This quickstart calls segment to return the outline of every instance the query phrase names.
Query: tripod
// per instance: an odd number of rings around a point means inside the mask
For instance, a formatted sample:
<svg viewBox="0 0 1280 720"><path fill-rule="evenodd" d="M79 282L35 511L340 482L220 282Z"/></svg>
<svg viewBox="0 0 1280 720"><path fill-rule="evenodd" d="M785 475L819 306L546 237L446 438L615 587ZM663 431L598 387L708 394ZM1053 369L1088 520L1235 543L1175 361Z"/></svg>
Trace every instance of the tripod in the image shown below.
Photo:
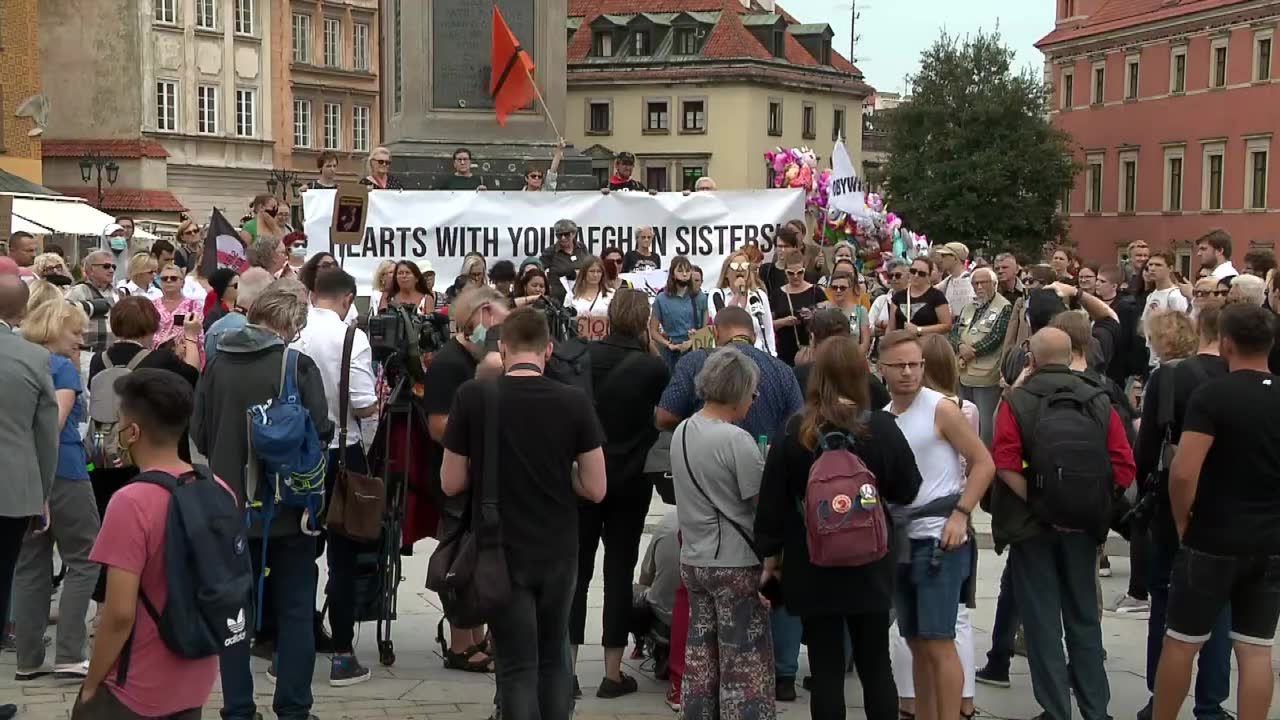
<svg viewBox="0 0 1280 720"><path fill-rule="evenodd" d="M402 577L401 545L411 465L413 410L412 386L407 373L400 373L386 405L383 417L385 428L382 474L387 484L387 502L384 512L382 545L378 564L379 612L376 631L380 663L385 666L393 665L396 659L392 637L392 622L397 619L397 590ZM395 432L398 427L403 429L402 446L398 455L394 452Z"/></svg>

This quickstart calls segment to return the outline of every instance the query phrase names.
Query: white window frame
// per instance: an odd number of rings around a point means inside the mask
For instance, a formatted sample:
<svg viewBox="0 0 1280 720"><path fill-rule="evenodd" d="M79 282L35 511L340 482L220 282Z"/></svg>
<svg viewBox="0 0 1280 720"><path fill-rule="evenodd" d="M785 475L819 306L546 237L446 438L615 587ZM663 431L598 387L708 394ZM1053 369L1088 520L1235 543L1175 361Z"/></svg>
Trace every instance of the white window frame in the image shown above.
<svg viewBox="0 0 1280 720"><path fill-rule="evenodd" d="M196 130L198 134L207 135L216 135L219 131L219 87L212 85L198 85L197 90L197 97L196 101L197 117Z"/></svg>
<svg viewBox="0 0 1280 720"><path fill-rule="evenodd" d="M352 148L353 152L368 152L372 144L371 128L372 124L372 107L365 105L354 105L352 111L352 137L353 141Z"/></svg>
<svg viewBox="0 0 1280 720"><path fill-rule="evenodd" d="M153 22L157 24L166 25L176 25L178 20L178 0L154 0L153 17Z"/></svg>
<svg viewBox="0 0 1280 720"><path fill-rule="evenodd" d="M1229 37L1218 37L1211 41L1209 52L1208 87L1212 89L1226 87L1229 83L1229 71L1230 49ZM1216 58L1219 48L1225 52L1224 61L1223 81L1220 85L1216 81Z"/></svg>
<svg viewBox="0 0 1280 720"><path fill-rule="evenodd" d="M1185 206L1186 173L1187 167L1185 145L1164 147L1163 159L1162 211L1167 212L1182 212ZM1176 208L1171 202L1173 178L1171 170L1171 161L1177 159L1180 163L1180 169L1178 203Z"/></svg>
<svg viewBox="0 0 1280 720"><path fill-rule="evenodd" d="M355 70L364 72L371 71L371 26L367 23L353 23L353 66Z"/></svg>
<svg viewBox="0 0 1280 720"><path fill-rule="evenodd" d="M255 0L234 0L233 10L234 14L234 31L236 35L254 36L256 28L256 5Z"/></svg>
<svg viewBox="0 0 1280 720"><path fill-rule="evenodd" d="M1186 91L1186 84L1188 72L1187 57L1187 48L1186 44L1182 44L1171 48L1169 74L1169 90L1170 94L1184 94ZM1178 88L1176 84L1177 78L1177 61L1179 57L1183 59L1182 87Z"/></svg>
<svg viewBox="0 0 1280 720"><path fill-rule="evenodd" d="M201 30L216 31L218 27L218 19L219 9L217 0L194 0L194 24L196 29Z"/></svg>
<svg viewBox="0 0 1280 720"><path fill-rule="evenodd" d="M177 132L179 128L179 84L177 80L167 79L157 79L156 84L156 118L155 127L158 132Z"/></svg>
<svg viewBox="0 0 1280 720"><path fill-rule="evenodd" d="M257 90L253 88L246 88L242 87L235 90L235 136L251 138L257 137L258 122L257 109Z"/></svg>
<svg viewBox="0 0 1280 720"><path fill-rule="evenodd" d="M1090 105L1100 105L1105 104L1106 100L1105 92L1106 74L1106 66L1105 59L1092 63L1090 73ZM1098 73L1100 69L1102 72L1102 78L1100 83Z"/></svg>
<svg viewBox="0 0 1280 720"><path fill-rule="evenodd" d="M1253 68L1252 77L1255 82L1265 82L1271 80L1275 74L1271 71L1275 61L1275 52L1274 31L1270 29L1256 31L1254 36L1253 47ZM1261 72L1265 69L1261 63L1261 44L1264 40L1269 43L1269 55L1265 78Z"/></svg>
<svg viewBox="0 0 1280 720"><path fill-rule="evenodd" d="M295 98L293 104L293 144L295 148L312 149L314 142L312 104L311 99Z"/></svg>
<svg viewBox="0 0 1280 720"><path fill-rule="evenodd" d="M1124 100L1135 100L1139 98L1141 71L1141 59L1139 54L1131 54L1126 57L1125 64L1125 77ZM1134 77L1134 68L1137 68L1137 78Z"/></svg>
<svg viewBox="0 0 1280 720"><path fill-rule="evenodd" d="M342 105L338 103L324 102L322 109L322 149L327 150L340 150L342 134Z"/></svg>
<svg viewBox="0 0 1280 720"><path fill-rule="evenodd" d="M1202 179L1201 212L1221 212L1225 207L1226 157L1226 145L1224 141L1211 141L1202 144ZM1218 190L1219 208L1210 207L1211 191L1210 183L1211 179L1211 159L1214 155L1222 158L1222 171L1220 175L1220 186Z"/></svg>
<svg viewBox="0 0 1280 720"><path fill-rule="evenodd" d="M1245 139L1245 186L1244 207L1248 210L1264 210L1268 207L1270 199L1269 171L1271 156L1270 149L1271 137L1257 137ZM1266 161L1264 173L1263 204L1259 206L1254 204L1254 178L1253 157L1256 152L1266 153Z"/></svg>
<svg viewBox="0 0 1280 720"><path fill-rule="evenodd" d="M1138 155L1138 150L1124 150L1118 154L1118 183L1117 210L1119 214L1135 214L1139 211L1138 205L1140 185ZM1133 163L1134 175L1133 208L1126 208L1126 181L1125 174L1128 163Z"/></svg>
<svg viewBox="0 0 1280 720"><path fill-rule="evenodd" d="M342 67L342 25L340 19L326 16L322 22L322 55L321 62L325 67L338 68Z"/></svg>
<svg viewBox="0 0 1280 720"><path fill-rule="evenodd" d="M1086 155L1085 174L1085 201L1084 205L1086 214L1100 214L1102 210L1105 187L1105 153L1090 153ZM1098 185L1097 202L1094 204L1094 197L1093 188L1095 177ZM1096 164L1097 170L1093 169Z"/></svg>
<svg viewBox="0 0 1280 720"><path fill-rule="evenodd" d="M311 15L304 13L293 13L291 26L293 49L293 63L309 64L312 62L313 20Z"/></svg>
<svg viewBox="0 0 1280 720"><path fill-rule="evenodd" d="M1074 107L1075 73L1073 68L1064 68L1060 74L1059 103L1060 109L1068 110Z"/></svg>

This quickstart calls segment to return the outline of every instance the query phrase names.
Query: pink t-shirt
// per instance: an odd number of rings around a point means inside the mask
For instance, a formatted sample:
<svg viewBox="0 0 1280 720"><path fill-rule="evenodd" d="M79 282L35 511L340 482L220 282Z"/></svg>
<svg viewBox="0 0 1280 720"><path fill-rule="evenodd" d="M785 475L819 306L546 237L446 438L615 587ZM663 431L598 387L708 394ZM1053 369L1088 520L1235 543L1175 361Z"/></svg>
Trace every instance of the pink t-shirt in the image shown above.
<svg viewBox="0 0 1280 720"><path fill-rule="evenodd" d="M217 656L196 660L183 659L172 653L161 638L156 624L139 598L136 613L129 669L125 687L116 683L116 667L112 667L104 682L114 696L135 713L149 717L169 715L205 705L218 675ZM139 575L141 592L162 612L167 599L165 564L165 532L171 495L163 488L146 483L134 482L120 489L112 496L90 557L91 561ZM160 470L180 475L178 468Z"/></svg>

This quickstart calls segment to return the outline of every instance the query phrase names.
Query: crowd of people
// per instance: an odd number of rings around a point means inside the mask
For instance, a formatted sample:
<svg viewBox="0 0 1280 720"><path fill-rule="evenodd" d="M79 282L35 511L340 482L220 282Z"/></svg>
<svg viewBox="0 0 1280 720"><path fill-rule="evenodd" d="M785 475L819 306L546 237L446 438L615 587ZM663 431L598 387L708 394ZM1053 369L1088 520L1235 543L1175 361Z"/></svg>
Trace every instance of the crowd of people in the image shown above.
<svg viewBox="0 0 1280 720"><path fill-rule="evenodd" d="M974 717L975 683L1009 688L1012 655L1027 654L1032 692L1048 718L1107 718L1110 702L1100 619L1105 611L1148 620L1147 682L1153 698L1137 717L1170 720L1178 714L1198 655L1195 716L1224 719L1233 647L1239 664L1239 717L1263 719L1271 703L1270 647L1280 612L1272 568L1280 562L1280 458L1270 411L1280 406L1274 380L1280 283L1271 251L1251 250L1236 271L1231 237L1217 230L1196 242L1197 277L1181 277L1174 256L1134 242L1120 266L1093 266L1056 247L1038 264L1007 254L978 258L960 241L873 266L851 245L817 246L803 218L780 225L773 248L749 245L725 257L713 288L689 256L660 257L652 228L636 228L633 243L589 253L572 218L555 223L553 246L518 263L473 255L440 284L430 261L387 260L376 269L367 314L357 311L357 282L330 252L309 253L272 196L256 197L240 229L248 268L206 271L200 226L184 221L175 240L138 241L131 217L116 218L76 271L17 232L0 264L0 379L11 392L0 415L0 444L19 465L0 491L0 610L21 681L80 681L73 718L197 718L219 676L226 720L257 718L250 656L267 658L278 718L310 718L315 655L328 655L332 687L361 684L374 674L357 656L356 627L365 618L357 579L380 542L326 529L318 507L283 504L269 515L252 417L274 401L293 405L323 449L322 508L331 506L339 474L377 472L367 451L387 398L387 380L363 327L370 317L397 306L423 315L448 311L449 339L426 358L414 405L422 419L422 483L410 489L440 520L423 535L499 531L503 568L501 603L479 622L446 613L438 637L446 669L497 675L499 713L510 719L566 719L583 691L575 672L583 644L604 646L599 698L618 699L639 689L623 667L631 640L670 686L666 702L689 718L772 717L804 687L815 720L845 717L845 673L856 670L870 719ZM162 626L170 492L136 478L157 474L226 491L249 517L243 547L255 584L251 612L225 624L252 627L253 643L235 634L215 656L182 656ZM971 516L987 510L997 552L1007 553L989 652L980 666L971 623L979 561ZM1097 578L1111 573L1104 542L1113 530L1130 541L1130 587L1115 603L1102 597ZM603 542L602 635L588 638L588 593ZM552 375L557 351L571 341L585 345L580 379ZM668 281L655 298L629 286L623 273L666 268ZM369 185L396 188L387 151L371 155ZM654 491L673 507L641 553ZM610 190L642 192L626 155L619 156ZM484 190L461 149L450 189ZM528 190L555 185L555 167L528 171ZM319 188L333 186L332 158L321 157ZM800 648L807 645L809 677L800 678ZM556 422L525 423L530 407ZM328 576L317 611L321 557Z"/></svg>

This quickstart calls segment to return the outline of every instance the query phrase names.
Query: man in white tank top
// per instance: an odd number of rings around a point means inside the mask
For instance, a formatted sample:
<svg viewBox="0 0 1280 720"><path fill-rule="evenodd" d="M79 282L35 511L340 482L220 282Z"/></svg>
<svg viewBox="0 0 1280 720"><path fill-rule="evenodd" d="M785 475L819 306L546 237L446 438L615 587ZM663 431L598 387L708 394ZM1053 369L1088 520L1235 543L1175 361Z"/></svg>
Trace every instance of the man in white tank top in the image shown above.
<svg viewBox="0 0 1280 720"><path fill-rule="evenodd" d="M995 476L992 457L957 405L934 390L922 387L924 360L918 337L908 331L894 331L881 342L879 363L893 402L885 409L897 416L898 425L911 446L924 481L915 501L904 511L915 516L905 530L911 547L899 550L898 580L895 601L899 631L912 651L916 698L916 716L922 720L952 720L960 715L963 683L962 663L955 646L957 614L963 585L970 576L975 549L968 539L969 517Z"/></svg>

